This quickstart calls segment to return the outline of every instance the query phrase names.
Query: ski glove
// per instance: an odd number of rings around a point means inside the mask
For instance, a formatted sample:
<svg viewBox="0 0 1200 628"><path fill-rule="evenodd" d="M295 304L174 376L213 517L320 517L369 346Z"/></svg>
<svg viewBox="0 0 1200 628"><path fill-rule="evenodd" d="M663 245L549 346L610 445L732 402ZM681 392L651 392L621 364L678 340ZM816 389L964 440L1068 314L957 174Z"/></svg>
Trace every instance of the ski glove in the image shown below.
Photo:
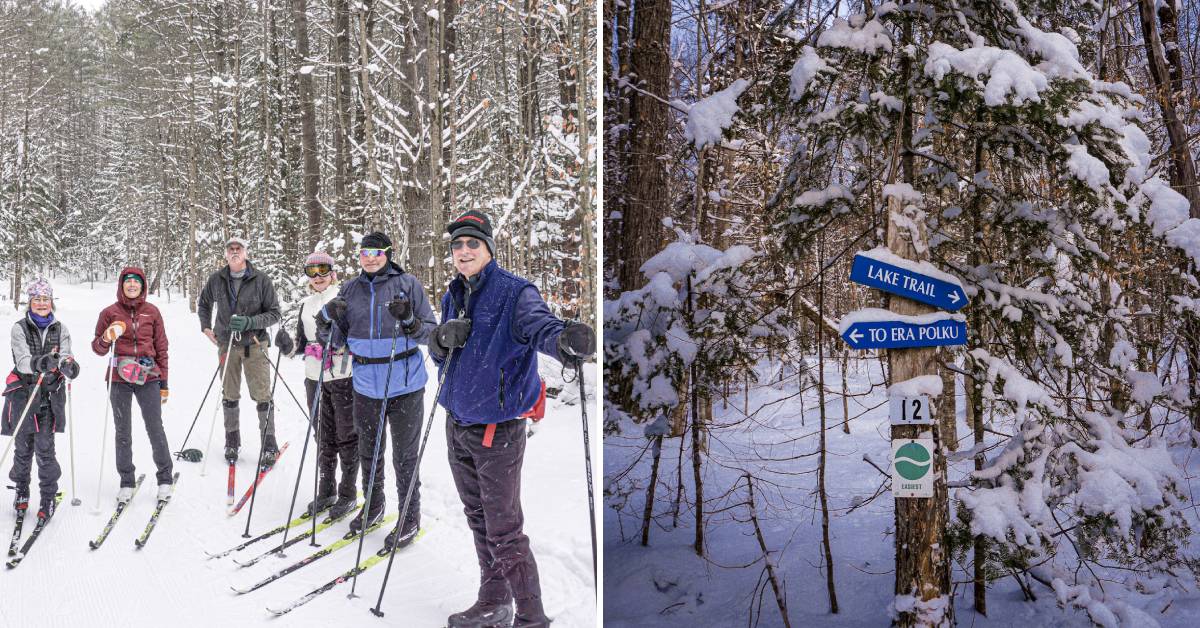
<svg viewBox="0 0 1200 628"><path fill-rule="evenodd" d="M413 311L411 301L405 296L398 296L387 303L387 308L389 312L395 319L403 324L407 323L413 315Z"/></svg>
<svg viewBox="0 0 1200 628"><path fill-rule="evenodd" d="M31 369L36 373L48 373L59 367L59 363L61 359L59 353L50 353L36 356L31 359Z"/></svg>
<svg viewBox="0 0 1200 628"><path fill-rule="evenodd" d="M466 319L454 319L437 326L431 337L438 346L439 352L444 354L453 349L464 346L470 333L471 325L470 321Z"/></svg>
<svg viewBox="0 0 1200 628"><path fill-rule="evenodd" d="M103 340L110 343L114 342L118 338L123 335L126 329L124 322L120 321L115 321L107 327L103 334Z"/></svg>
<svg viewBox="0 0 1200 628"><path fill-rule="evenodd" d="M387 307L389 312L396 320L400 321L405 334L411 336L421 329L422 321L414 317L411 301L405 296L398 296L387 303Z"/></svg>
<svg viewBox="0 0 1200 628"><path fill-rule="evenodd" d="M276 334L274 341L276 345L284 355L291 356L296 348L293 340L286 330L281 327Z"/></svg>
<svg viewBox="0 0 1200 628"><path fill-rule="evenodd" d="M594 331L586 324L571 322L566 325L558 337L558 350L563 362L574 366L594 354L596 340Z"/></svg>
<svg viewBox="0 0 1200 628"><path fill-rule="evenodd" d="M233 315L230 319L229 325L232 332L242 332L246 331L250 328L251 318L246 316L238 315Z"/></svg>
<svg viewBox="0 0 1200 628"><path fill-rule="evenodd" d="M70 379L75 379L78 375L80 371L79 364L70 357L60 359L59 367L58 367L61 373Z"/></svg>
<svg viewBox="0 0 1200 628"><path fill-rule="evenodd" d="M168 400L169 394L169 390L164 387L160 389L161 404L166 404Z"/></svg>
<svg viewBox="0 0 1200 628"><path fill-rule="evenodd" d="M345 315L348 308L347 302L342 297L338 297L328 302L320 311L316 319L318 326L328 328L335 321L341 320Z"/></svg>

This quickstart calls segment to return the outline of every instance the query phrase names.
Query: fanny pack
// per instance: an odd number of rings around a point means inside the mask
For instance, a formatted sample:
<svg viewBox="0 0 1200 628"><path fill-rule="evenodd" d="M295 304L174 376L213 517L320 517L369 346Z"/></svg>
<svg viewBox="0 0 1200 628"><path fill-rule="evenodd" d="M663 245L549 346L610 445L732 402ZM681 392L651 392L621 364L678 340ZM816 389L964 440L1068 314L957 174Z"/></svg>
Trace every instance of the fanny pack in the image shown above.
<svg viewBox="0 0 1200 628"><path fill-rule="evenodd" d="M126 382L137 385L145 384L149 377L157 376L159 372L153 359L149 357L139 357L119 356L113 359L112 366L120 378Z"/></svg>

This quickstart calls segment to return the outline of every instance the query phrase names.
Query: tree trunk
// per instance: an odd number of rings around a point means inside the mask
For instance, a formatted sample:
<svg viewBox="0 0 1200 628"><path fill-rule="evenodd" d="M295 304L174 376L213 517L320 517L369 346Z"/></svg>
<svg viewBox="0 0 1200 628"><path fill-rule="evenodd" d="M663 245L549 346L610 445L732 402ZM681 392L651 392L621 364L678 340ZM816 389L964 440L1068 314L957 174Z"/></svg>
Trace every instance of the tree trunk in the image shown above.
<svg viewBox="0 0 1200 628"><path fill-rule="evenodd" d="M641 90L654 96L632 92L628 122L630 145L624 208L619 236L614 243L620 268L618 274L620 286L626 290L636 288L644 282L639 267L657 251L662 242L661 218L670 198L665 166L659 156L666 152L667 105L652 96L667 97L670 87L670 31L671 3L667 0L643 0L635 6L630 80Z"/></svg>
<svg viewBox="0 0 1200 628"><path fill-rule="evenodd" d="M822 541L826 570L826 584L830 613L837 615L838 611L833 560L829 531L829 518L828 497L826 488L827 442L827 420L825 391L824 358L824 325L817 325L818 375L818 396L820 425L818 453L818 471L817 486L822 518ZM824 299L824 233L821 234L818 245L818 266L822 269L818 276L818 310L821 317L825 316Z"/></svg>
<svg viewBox="0 0 1200 628"><path fill-rule="evenodd" d="M937 422L928 427L917 425L898 425L891 428L891 439L914 439L930 433L933 438L933 468L934 496L930 498L895 498L896 552L895 594L913 596L921 603L941 598L945 611L933 625L953 626L953 599L950 594L950 570L945 533L948 516L948 500L946 480L946 463ZM905 259L920 261L929 254L923 212L906 212L899 199L892 195L888 200L887 245L891 252ZM924 375L940 376L937 347L887 350L891 385ZM899 158L904 182L911 185L915 180L912 147L913 128L911 96L906 96L902 113L898 150L892 160ZM900 315L919 315L933 312L934 308L897 296L890 296L888 309ZM899 613L897 624L902 627L925 625L926 620L917 612ZM911 61L905 58L900 69L905 84L912 72ZM905 44L912 42L911 26L906 26L903 35ZM916 232L912 232L903 224L916 224ZM952 390L942 394L954 394Z"/></svg>
<svg viewBox="0 0 1200 628"><path fill-rule="evenodd" d="M310 63L310 54L307 17L307 0L292 0L292 9L296 43L296 52L301 64L301 69L298 76L303 174L304 209L307 217L307 242L309 251L314 250L321 238L323 226L323 216L318 196L320 183L320 166L318 158L316 132L316 118L311 71L303 71Z"/></svg>

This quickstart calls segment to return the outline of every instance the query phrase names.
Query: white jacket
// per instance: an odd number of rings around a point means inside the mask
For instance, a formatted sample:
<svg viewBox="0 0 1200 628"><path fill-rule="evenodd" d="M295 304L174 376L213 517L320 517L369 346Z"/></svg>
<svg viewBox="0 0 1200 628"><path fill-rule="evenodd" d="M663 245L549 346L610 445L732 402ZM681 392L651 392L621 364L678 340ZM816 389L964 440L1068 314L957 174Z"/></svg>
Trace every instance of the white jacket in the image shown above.
<svg viewBox="0 0 1200 628"><path fill-rule="evenodd" d="M322 292L312 294L301 301L300 318L298 322L297 344L294 354L305 355L305 349L300 340L305 340L307 344L313 344L321 348L317 332L316 317L324 304L336 298L341 284L334 282ZM342 349L333 351L332 366L325 371L324 381L343 379L352 376L352 358L343 347ZM306 378L316 381L320 378L321 365L315 357L304 355Z"/></svg>

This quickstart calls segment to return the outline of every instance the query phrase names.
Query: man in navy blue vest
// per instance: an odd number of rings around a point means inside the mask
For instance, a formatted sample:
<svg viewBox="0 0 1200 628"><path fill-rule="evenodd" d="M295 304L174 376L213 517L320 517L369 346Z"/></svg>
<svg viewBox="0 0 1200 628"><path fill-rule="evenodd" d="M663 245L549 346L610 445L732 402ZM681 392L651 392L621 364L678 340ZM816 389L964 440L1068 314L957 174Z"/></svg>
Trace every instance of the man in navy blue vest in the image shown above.
<svg viewBox="0 0 1200 628"><path fill-rule="evenodd" d="M544 613L536 563L524 532L520 498L521 470L526 440L525 423L521 416L543 401L544 389L537 372L538 351L572 366L594 352L595 336L591 328L581 323L565 323L553 315L533 284L501 268L493 259L495 250L490 219L480 212L468 211L448 225L453 261L459 273L442 300L442 321L429 339L430 354L441 369L448 369L438 402L449 412L446 427L450 468L473 534L481 571L481 581L475 605L448 618L449 627L507 626L513 622L513 601L516 606L515 625L524 628L548 626L549 620Z"/></svg>

